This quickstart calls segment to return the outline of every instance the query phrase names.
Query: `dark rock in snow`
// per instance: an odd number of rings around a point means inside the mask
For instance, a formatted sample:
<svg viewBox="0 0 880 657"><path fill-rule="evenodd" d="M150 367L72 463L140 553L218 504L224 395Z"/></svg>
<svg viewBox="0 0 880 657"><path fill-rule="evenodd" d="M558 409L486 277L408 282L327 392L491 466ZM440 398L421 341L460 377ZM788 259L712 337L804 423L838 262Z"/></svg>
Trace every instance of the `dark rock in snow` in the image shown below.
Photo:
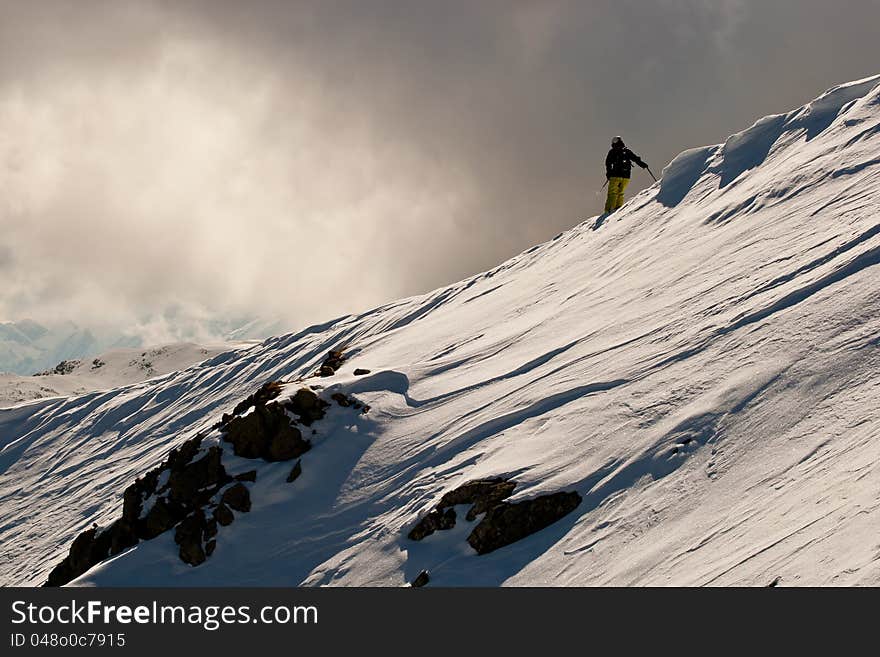
<svg viewBox="0 0 880 657"><path fill-rule="evenodd" d="M224 491L221 499L221 503L226 505L232 509L242 512L246 512L250 511L251 505L250 497L248 489L241 483L237 483Z"/></svg>
<svg viewBox="0 0 880 657"><path fill-rule="evenodd" d="M357 376L367 375L371 373L371 370L368 369L356 368L353 373L356 377Z"/></svg>
<svg viewBox="0 0 880 657"><path fill-rule="evenodd" d="M213 515L214 519L222 526L229 526L234 520L234 515L227 505L222 502L215 508Z"/></svg>
<svg viewBox="0 0 880 657"><path fill-rule="evenodd" d="M300 388L285 406L290 411L297 416L304 425L309 426L315 421L322 419L325 415L325 409L330 405L325 401L320 399L316 393L308 388Z"/></svg>
<svg viewBox="0 0 880 657"><path fill-rule="evenodd" d="M217 535L218 531L217 522L215 518L206 516L206 519L204 529L204 537L207 539L213 538Z"/></svg>
<svg viewBox="0 0 880 657"><path fill-rule="evenodd" d="M309 441L303 439L300 431L288 423L282 424L277 430L270 441L267 453L264 458L268 461L286 461L298 457L310 449L311 445Z"/></svg>
<svg viewBox="0 0 880 657"><path fill-rule="evenodd" d="M255 482L257 477L257 470L251 470L246 472L235 475L234 478L237 481L244 481Z"/></svg>
<svg viewBox="0 0 880 657"><path fill-rule="evenodd" d="M554 493L516 503L502 502L490 508L485 516L468 537L468 543L480 554L484 554L517 541L550 525L574 510L580 503L582 498L576 491Z"/></svg>
<svg viewBox="0 0 880 657"><path fill-rule="evenodd" d="M433 509L409 532L408 537L412 540L418 541L432 534L436 531L450 529L455 526L456 514L454 509L449 508L444 511Z"/></svg>
<svg viewBox="0 0 880 657"><path fill-rule="evenodd" d="M112 524L107 532L110 539L109 551L108 556L112 556L118 554L124 550L134 546L138 543L138 538L135 528L131 523L124 519L119 519Z"/></svg>
<svg viewBox="0 0 880 657"><path fill-rule="evenodd" d="M276 398L280 394L283 385L281 381L269 381L259 388L256 392L240 402L233 408L233 415L240 415L252 407L258 404L264 404Z"/></svg>
<svg viewBox="0 0 880 657"><path fill-rule="evenodd" d="M293 467L286 480L287 483L290 483L294 481L300 476L302 471L301 464L301 460L298 460Z"/></svg>
<svg viewBox="0 0 880 657"><path fill-rule="evenodd" d="M184 519L176 528L174 539L179 546L179 555L182 561L196 567L205 561L206 555L203 546L203 541L205 537L206 519L201 507Z"/></svg>
<svg viewBox="0 0 880 657"><path fill-rule="evenodd" d="M258 410L243 417L235 417L227 426L227 432L223 440L233 443L234 454L247 458L259 458L267 449L268 441L260 414Z"/></svg>
<svg viewBox="0 0 880 657"><path fill-rule="evenodd" d="M338 406L347 407L351 406L351 402L344 394L340 393L335 393L331 395L331 399L337 402Z"/></svg>
<svg viewBox="0 0 880 657"><path fill-rule="evenodd" d="M195 506L207 502L219 486L230 480L221 461L222 448L213 445L204 457L194 462L187 464L171 472L168 482L169 495L172 500L190 506Z"/></svg>
<svg viewBox="0 0 880 657"><path fill-rule="evenodd" d="M473 504L466 516L468 521L474 520L477 515L485 512L490 508L513 493L516 483L512 481L498 478L494 479L473 480L443 495L438 505L439 509L461 504Z"/></svg>
<svg viewBox="0 0 880 657"><path fill-rule="evenodd" d="M283 407L277 404L266 405L258 404L252 413L242 417L237 417L228 424L224 440L232 443L234 453L245 458L262 458L268 461L281 461L295 458L309 450L312 443L303 439L299 430L293 426Z"/></svg>
<svg viewBox="0 0 880 657"><path fill-rule="evenodd" d="M164 469L169 469L173 471L179 470L186 466L195 456L199 451L203 437L199 434L193 438L183 442L179 447L170 450Z"/></svg>
<svg viewBox="0 0 880 657"><path fill-rule="evenodd" d="M430 580L429 574L426 570L422 570L416 578L412 583L411 586L415 588L422 587L426 585Z"/></svg>
<svg viewBox="0 0 880 657"><path fill-rule="evenodd" d="M82 574L106 556L99 554L100 550L96 550L95 539L97 531L94 527L83 532L74 539L68 554L50 573L45 586L51 587L64 585Z"/></svg>
<svg viewBox="0 0 880 657"><path fill-rule="evenodd" d="M334 375L337 370L339 369L346 359L346 357L342 350L338 349L330 350L327 356L321 365L317 374L318 376L325 377Z"/></svg>
<svg viewBox="0 0 880 657"><path fill-rule="evenodd" d="M155 501L146 516L138 521L136 528L138 538L144 540L149 540L170 529L183 517L182 508L178 505L174 505L163 497L159 497Z"/></svg>

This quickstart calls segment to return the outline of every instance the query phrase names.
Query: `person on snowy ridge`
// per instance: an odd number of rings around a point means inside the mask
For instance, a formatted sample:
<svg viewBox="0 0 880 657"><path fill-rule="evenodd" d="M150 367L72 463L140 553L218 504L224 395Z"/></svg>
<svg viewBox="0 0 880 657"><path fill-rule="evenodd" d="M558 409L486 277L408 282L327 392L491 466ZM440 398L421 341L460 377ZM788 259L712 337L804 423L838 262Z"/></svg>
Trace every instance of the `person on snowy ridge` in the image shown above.
<svg viewBox="0 0 880 657"><path fill-rule="evenodd" d="M610 213L621 207L624 201L624 192L630 180L631 174L631 165L633 161L642 168L649 167L640 158L626 147L621 137L617 136L612 139L612 146L606 158L606 176L608 180L608 192L605 207L605 213Z"/></svg>

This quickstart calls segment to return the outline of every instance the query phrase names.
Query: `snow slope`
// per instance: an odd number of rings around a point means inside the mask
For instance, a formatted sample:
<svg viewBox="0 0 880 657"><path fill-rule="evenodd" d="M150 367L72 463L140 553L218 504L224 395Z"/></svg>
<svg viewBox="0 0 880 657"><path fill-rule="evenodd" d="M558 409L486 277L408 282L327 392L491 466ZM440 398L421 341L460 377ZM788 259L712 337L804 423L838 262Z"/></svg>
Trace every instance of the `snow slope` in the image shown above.
<svg viewBox="0 0 880 657"><path fill-rule="evenodd" d="M216 552L198 568L180 562L170 531L102 563L74 582L83 585L403 585L427 568L433 585L880 585L880 212L880 76L834 88L800 109L763 119L720 145L684 152L667 167L661 180L602 223L593 219L486 272L440 290L215 357L181 372L103 392L0 411L0 576L6 584L41 584L81 530L119 516L122 489L161 460L171 447L205 429L209 445L219 440L211 425L266 380L308 378L330 347L346 343L351 357L333 377L306 381L355 396L373 407L365 416L334 406L302 460L303 474L292 484L283 483L291 463L259 463L257 481L249 485L254 508L220 529ZM584 498L572 514L526 539L479 557L465 542L467 522L414 543L405 534L443 493L472 478L513 475L515 500L558 490L577 490ZM228 470L254 468L221 443ZM372 370L367 376L352 376L355 366Z"/></svg>
<svg viewBox="0 0 880 657"><path fill-rule="evenodd" d="M115 349L94 358L61 362L49 373L31 376L0 373L0 408L12 406L22 402L48 397L64 397L122 386L182 369L237 346L233 344L203 346L192 343L176 343L144 349L140 348ZM55 373L59 369L66 373Z"/></svg>

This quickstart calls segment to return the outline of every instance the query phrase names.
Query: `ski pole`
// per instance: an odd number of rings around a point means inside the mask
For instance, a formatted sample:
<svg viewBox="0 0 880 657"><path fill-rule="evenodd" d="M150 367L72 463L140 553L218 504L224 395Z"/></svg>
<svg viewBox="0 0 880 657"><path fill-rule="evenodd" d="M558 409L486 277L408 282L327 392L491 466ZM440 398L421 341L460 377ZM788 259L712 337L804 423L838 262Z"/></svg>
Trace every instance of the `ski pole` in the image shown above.
<svg viewBox="0 0 880 657"><path fill-rule="evenodd" d="M657 182L657 179L652 172L650 168L650 167L645 166L652 178L653 178L654 182Z"/></svg>

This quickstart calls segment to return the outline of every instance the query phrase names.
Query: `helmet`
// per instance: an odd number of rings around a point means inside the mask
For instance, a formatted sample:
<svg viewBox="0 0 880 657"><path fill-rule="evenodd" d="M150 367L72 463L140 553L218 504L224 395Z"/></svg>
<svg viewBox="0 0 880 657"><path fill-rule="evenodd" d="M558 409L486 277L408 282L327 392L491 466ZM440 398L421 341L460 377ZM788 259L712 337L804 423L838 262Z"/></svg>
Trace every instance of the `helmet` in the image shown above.
<svg viewBox="0 0 880 657"><path fill-rule="evenodd" d="M623 141L621 136L615 136L612 140L612 146L621 145L623 145Z"/></svg>

